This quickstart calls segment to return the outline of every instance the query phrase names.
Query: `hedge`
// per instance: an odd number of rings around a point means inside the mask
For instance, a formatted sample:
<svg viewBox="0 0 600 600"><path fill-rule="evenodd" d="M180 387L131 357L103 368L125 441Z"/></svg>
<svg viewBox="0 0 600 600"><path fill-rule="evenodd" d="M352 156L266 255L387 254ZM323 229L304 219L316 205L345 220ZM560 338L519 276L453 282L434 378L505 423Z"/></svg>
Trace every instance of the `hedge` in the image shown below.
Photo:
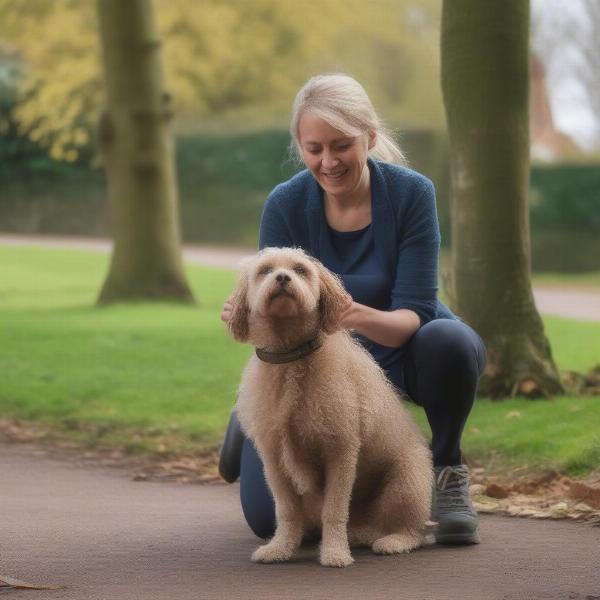
<svg viewBox="0 0 600 600"><path fill-rule="evenodd" d="M182 230L185 242L252 246L256 244L258 223L264 199L275 184L290 177L298 168L287 158L288 132L278 130L240 134L178 137L176 148ZM0 136L0 231L8 232L101 235L109 235L103 173L89 167L90 156L74 164L59 163L50 159L44 151L10 131L8 135ZM600 242L600 164L533 165L531 172L531 219L533 266L535 270L566 271L599 270ZM445 246L450 243L448 146L445 136L428 130L418 130L401 133L400 143L408 157L410 166L430 177L436 185L442 239Z"/></svg>

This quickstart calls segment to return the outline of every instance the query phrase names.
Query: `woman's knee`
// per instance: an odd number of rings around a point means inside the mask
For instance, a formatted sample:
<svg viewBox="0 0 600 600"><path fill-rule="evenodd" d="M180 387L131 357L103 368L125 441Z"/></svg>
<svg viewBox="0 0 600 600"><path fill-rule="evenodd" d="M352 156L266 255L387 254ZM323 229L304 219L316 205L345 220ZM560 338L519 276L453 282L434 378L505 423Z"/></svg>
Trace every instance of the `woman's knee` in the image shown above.
<svg viewBox="0 0 600 600"><path fill-rule="evenodd" d="M265 479L263 464L251 441L246 437L242 449L240 477L240 498L244 516L251 530L259 537L265 539L273 536L275 529L275 508L272 496Z"/></svg>
<svg viewBox="0 0 600 600"><path fill-rule="evenodd" d="M415 335L414 348L416 363L420 365L428 365L437 370L474 373L478 378L483 372L486 362L486 356L485 347L479 335L470 327L461 321L448 319L436 319L423 326Z"/></svg>

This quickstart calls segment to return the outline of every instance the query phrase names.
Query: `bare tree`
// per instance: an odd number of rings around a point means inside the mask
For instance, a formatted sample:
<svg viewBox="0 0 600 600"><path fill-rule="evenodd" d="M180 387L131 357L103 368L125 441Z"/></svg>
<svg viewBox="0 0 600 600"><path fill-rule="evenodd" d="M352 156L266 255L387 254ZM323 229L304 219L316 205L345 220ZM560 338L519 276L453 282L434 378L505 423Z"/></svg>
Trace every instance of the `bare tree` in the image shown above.
<svg viewBox="0 0 600 600"><path fill-rule="evenodd" d="M442 85L450 137L452 181L452 257L455 310L482 335L488 350L488 363L480 388L483 394L500 397L518 394L536 396L563 392L531 290L528 206L527 200L529 167L528 89L529 77L529 0L515 0L491 3L478 0L444 0L442 22Z"/></svg>
<svg viewBox="0 0 600 600"><path fill-rule="evenodd" d="M99 302L145 299L170 299L191 302L193 297L184 275L181 258L172 136L170 130L169 97L164 88L161 44L156 31L151 0L98 0L98 6L107 96L107 108L101 120L99 135L107 177L114 243L114 247L109 274L100 293Z"/></svg>

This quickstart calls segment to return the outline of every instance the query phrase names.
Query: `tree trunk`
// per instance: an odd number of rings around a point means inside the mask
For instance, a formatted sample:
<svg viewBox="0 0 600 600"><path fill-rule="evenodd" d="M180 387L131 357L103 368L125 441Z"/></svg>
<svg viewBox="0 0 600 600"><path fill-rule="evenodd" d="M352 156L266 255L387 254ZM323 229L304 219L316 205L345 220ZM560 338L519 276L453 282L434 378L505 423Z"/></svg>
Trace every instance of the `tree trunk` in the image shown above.
<svg viewBox="0 0 600 600"><path fill-rule="evenodd" d="M442 23L442 85L450 138L452 181L452 255L454 308L459 315L479 332L488 347L488 364L480 385L480 393L494 397L518 395L535 396L555 394L563 391L531 290L528 197L529 162L528 94L529 74L529 0L504 0L500 2L483 2L479 0L444 0Z"/></svg>
<svg viewBox="0 0 600 600"><path fill-rule="evenodd" d="M98 9L107 95L107 109L100 119L99 137L107 177L114 246L109 273L99 296L99 303L133 300L163 299L193 302L193 297L185 278L181 259L173 144L170 126L169 96L164 90L161 45L155 28L151 0L98 0Z"/></svg>

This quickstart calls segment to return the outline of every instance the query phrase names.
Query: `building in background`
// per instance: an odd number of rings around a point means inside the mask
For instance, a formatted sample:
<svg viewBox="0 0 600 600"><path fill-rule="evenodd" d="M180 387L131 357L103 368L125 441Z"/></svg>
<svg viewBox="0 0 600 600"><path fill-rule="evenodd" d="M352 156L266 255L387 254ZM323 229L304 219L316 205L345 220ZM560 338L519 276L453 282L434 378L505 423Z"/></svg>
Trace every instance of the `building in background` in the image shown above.
<svg viewBox="0 0 600 600"><path fill-rule="evenodd" d="M531 159L542 161L554 161L580 154L582 150L569 135L556 129L554 121L546 83L546 71L543 63L537 56L532 55L530 75L530 131Z"/></svg>

